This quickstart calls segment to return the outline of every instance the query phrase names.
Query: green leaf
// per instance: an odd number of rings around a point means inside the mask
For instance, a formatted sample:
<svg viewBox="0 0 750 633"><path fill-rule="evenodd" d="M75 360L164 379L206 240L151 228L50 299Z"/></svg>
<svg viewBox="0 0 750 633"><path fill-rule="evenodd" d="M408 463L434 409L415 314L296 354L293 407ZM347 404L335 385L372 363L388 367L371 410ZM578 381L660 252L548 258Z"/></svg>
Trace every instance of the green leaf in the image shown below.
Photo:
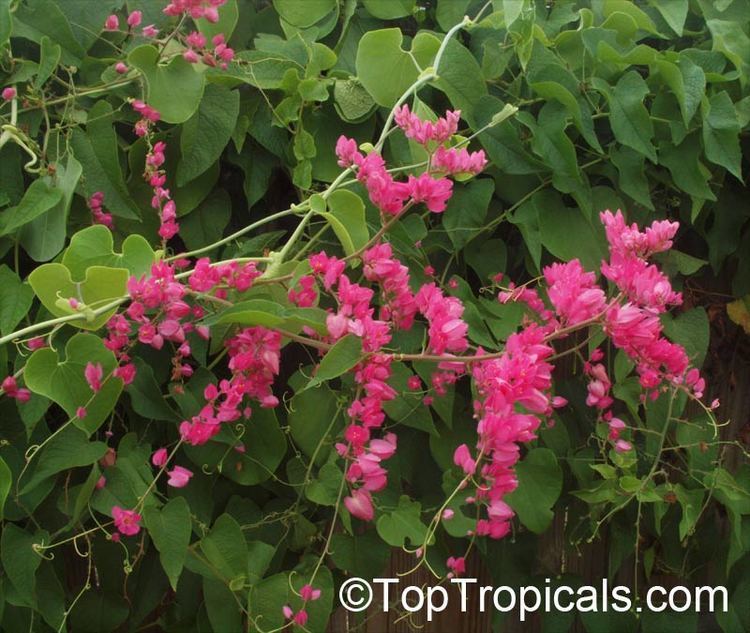
<svg viewBox="0 0 750 633"><path fill-rule="evenodd" d="M356 59L356 67L358 79L380 106L392 107L398 99L417 78L420 71L417 64L422 68L427 67L439 48L439 40L433 35L423 32L419 33L413 38L410 53L402 49L403 36L399 28L392 28L366 32L360 39Z"/></svg>
<svg viewBox="0 0 750 633"><path fill-rule="evenodd" d="M186 558L192 532L192 522L189 505L184 497L175 497L159 509L153 506L145 508L143 513L144 523L160 555L160 559L173 590L177 591L177 586Z"/></svg>
<svg viewBox="0 0 750 633"><path fill-rule="evenodd" d="M344 248L346 255L351 255L366 245L369 239L369 233L365 217L365 208L362 199L356 194L347 190L336 190L328 199L328 207L331 212L320 212L320 215L326 218Z"/></svg>
<svg viewBox="0 0 750 633"><path fill-rule="evenodd" d="M3 212L2 217L2 225L0 225L0 235L8 235L43 214L49 211L59 203L63 195L62 191L54 187L43 179L37 179L31 183L19 204Z"/></svg>
<svg viewBox="0 0 750 633"><path fill-rule="evenodd" d="M228 0L218 8L219 14L219 18L218 22L212 23L204 18L200 18L194 21L199 30L209 40L217 35L222 34L227 42L230 39L239 19L239 12L237 0Z"/></svg>
<svg viewBox="0 0 750 633"><path fill-rule="evenodd" d="M54 180L50 179L51 183L62 192L62 198L52 209L31 221L22 228L19 235L21 243L29 256L37 262L48 261L57 255L64 247L67 236L66 228L71 202L82 173L82 166L71 153L64 166L58 163L57 168L57 173Z"/></svg>
<svg viewBox="0 0 750 633"><path fill-rule="evenodd" d="M454 186L453 194L448 203L442 217L443 226L457 251L462 249L472 238L479 234L485 220L494 189L494 182L490 179L474 180L463 186Z"/></svg>
<svg viewBox="0 0 750 633"><path fill-rule="evenodd" d="M251 299L236 304L219 314L215 321L206 321L210 324L217 323L231 323L249 326L256 325L290 331L296 331L305 326L311 327L321 334L328 333L325 325L326 313L322 309L314 308L300 308L283 306L276 302L264 299Z"/></svg>
<svg viewBox="0 0 750 633"><path fill-rule="evenodd" d="M89 110L85 134L81 129L74 129L71 139L71 145L74 155L82 165L85 178L83 185L86 196L90 197L94 192L101 191L104 195L104 206L118 217L137 219L140 214L137 206L131 197L125 184L118 154L118 139L113 123L113 111L109 103L102 98Z"/></svg>
<svg viewBox="0 0 750 633"><path fill-rule="evenodd" d="M415 9L416 0L363 0L364 8L374 17L383 20L389 20L402 18L412 15Z"/></svg>
<svg viewBox="0 0 750 633"><path fill-rule="evenodd" d="M230 139L236 124L240 106L240 96L238 91L213 84L209 84L206 88L197 110L183 125L180 138L181 152L182 157L177 168L177 185L182 186L207 170L220 156Z"/></svg>
<svg viewBox="0 0 750 633"><path fill-rule="evenodd" d="M123 597L114 592L102 591L92 589L83 593L71 613L71 629L83 633L102 633L114 631L128 618L129 611L128 604Z"/></svg>
<svg viewBox="0 0 750 633"><path fill-rule="evenodd" d="M5 461L0 456L0 521L2 521L4 517L4 506L10 489L12 478L12 474Z"/></svg>
<svg viewBox="0 0 750 633"><path fill-rule="evenodd" d="M744 25L740 21L709 19L706 23L711 33L713 50L722 52L736 67L740 72L739 79L741 86L747 82L747 71L750 64L750 38L744 29Z"/></svg>
<svg viewBox="0 0 750 633"><path fill-rule="evenodd" d="M33 535L11 523L5 523L0 538L0 557L6 574L24 604L31 607L35 602L34 596L35 574L42 561L42 557L32 550L32 546L41 542L46 538L44 534Z"/></svg>
<svg viewBox="0 0 750 633"><path fill-rule="evenodd" d="M336 8L336 0L307 0L302 3L297 0L273 0L273 5L280 17L292 25L298 27L303 28L310 27Z"/></svg>
<svg viewBox="0 0 750 633"><path fill-rule="evenodd" d="M579 257L585 269L595 270L606 255L602 231L588 220L579 209L565 206L559 194L552 190L546 190L534 195L529 203L536 207L539 220L541 243L553 255L565 261ZM570 235L577 235L577 240L571 240Z"/></svg>
<svg viewBox="0 0 750 633"><path fill-rule="evenodd" d="M143 73L147 86L147 102L159 112L163 121L174 124L186 122L198 109L204 90L204 75L199 72L180 55L175 56L165 65L158 63L159 51L153 45L142 45L132 50L128 56L128 62Z"/></svg>
<svg viewBox="0 0 750 633"><path fill-rule="evenodd" d="M626 194L650 210L655 210L650 194L649 182L644 169L645 159L643 155L624 145L612 144L610 148L610 157L618 172L618 187Z"/></svg>
<svg viewBox="0 0 750 633"><path fill-rule="evenodd" d="M710 336L710 327L708 317L703 307L696 307L679 314L674 318L664 317L664 330L666 335L675 342L681 344L685 349L693 365L699 367L703 364L708 348Z"/></svg>
<svg viewBox="0 0 750 633"><path fill-rule="evenodd" d="M194 210L180 219L180 236L189 250L197 249L220 240L230 219L232 211L232 205L230 197L224 189L218 189L213 192Z"/></svg>
<svg viewBox="0 0 750 633"><path fill-rule="evenodd" d="M337 502L339 493L344 475L340 469L335 464L327 463L322 466L318 473L316 478L309 482L305 489L305 495L311 501L319 505L334 506Z"/></svg>
<svg viewBox="0 0 750 633"><path fill-rule="evenodd" d="M516 466L516 471L519 482L518 489L506 497L507 503L514 509L523 525L533 532L538 534L544 532L550 525L554 515L550 508L555 504L562 490L562 471L555 455L549 448L536 448L529 451L525 458Z"/></svg>
<svg viewBox="0 0 750 633"><path fill-rule="evenodd" d="M63 471L67 471L76 467L88 466L93 464L107 452L107 445L97 441L91 442L87 441L87 434L73 426L68 426L61 431L39 450L39 455L35 455L34 460L35 468L28 481L24 482L21 493L26 493L47 479Z"/></svg>
<svg viewBox="0 0 750 633"><path fill-rule="evenodd" d="M362 341L359 337L349 334L338 340L322 359L312 379L307 385L305 389L311 388L328 381L341 375L356 365L362 359Z"/></svg>
<svg viewBox="0 0 750 633"><path fill-rule="evenodd" d="M679 65L665 60L657 59L655 65L664 80L677 99L685 126L687 126L700 105L705 89L705 75L702 69L687 58L680 60Z"/></svg>
<svg viewBox="0 0 750 633"><path fill-rule="evenodd" d="M342 532L333 535L331 543L331 558L338 568L351 574L364 578L377 578L386 566L390 548L378 536L376 531L371 530L362 534L351 536Z"/></svg>
<svg viewBox="0 0 750 633"><path fill-rule="evenodd" d="M4 47L7 43L10 37L12 28L12 17L10 9L11 0L0 0L0 47Z"/></svg>
<svg viewBox="0 0 750 633"><path fill-rule="evenodd" d="M652 162L656 162L656 152L651 140L654 135L654 129L648 112L643 103L644 98L649 92L648 86L639 74L632 69L621 76L613 90L602 80L596 77L592 81L592 85L605 95L609 103L610 109L610 125L617 141L633 149L649 158Z"/></svg>
<svg viewBox="0 0 750 633"><path fill-rule="evenodd" d="M729 170L738 180L742 181L741 166L742 158L739 139L740 127L736 111L731 99L725 90L702 102L703 127L702 128L705 151L708 160Z"/></svg>
<svg viewBox="0 0 750 633"><path fill-rule="evenodd" d="M370 114L375 106L375 103L372 97L357 79L336 79L334 83L334 91L333 89L334 102L337 112L344 121L351 122L357 122L362 120Z"/></svg>
<svg viewBox="0 0 750 633"><path fill-rule="evenodd" d="M155 378L152 367L141 358L135 358L134 362L137 370L134 380L125 388L130 397L133 410L144 418L151 420L162 420L170 422L180 421L178 414L170 407Z"/></svg>
<svg viewBox="0 0 750 633"><path fill-rule="evenodd" d="M204 445L195 447L189 446L185 448L186 453L199 468L206 465L217 470L229 479L243 486L252 486L267 480L272 476L286 454L287 446L286 436L280 428L273 409L254 408L251 418L245 422L246 430L241 440L245 447L244 454L233 449L241 443L236 437L229 438L222 436Z"/></svg>
<svg viewBox="0 0 750 633"><path fill-rule="evenodd" d="M301 391L294 396L289 403L289 410L287 418L292 438L296 446L308 456L315 459L318 465L323 464L331 449L331 440L344 424L344 420L339 414L336 396L327 386L323 385L318 389Z"/></svg>
<svg viewBox="0 0 750 633"><path fill-rule="evenodd" d="M450 39L447 45L438 70L438 79L434 82L437 87L447 95L454 108L462 110L462 116L476 128L473 114L474 106L482 97L487 95L487 89L479 64L473 54L455 39Z"/></svg>
<svg viewBox="0 0 750 633"><path fill-rule="evenodd" d="M51 0L31 0L19 5L14 15L12 36L25 38L41 45L43 37L47 36L53 42L61 46L62 54L62 62L67 65L79 66L83 59L85 52L73 34L71 27L58 2Z"/></svg>
<svg viewBox="0 0 750 633"><path fill-rule="evenodd" d="M238 607L232 588L223 582L204 576L203 581L203 596L207 615L213 631L239 631L243 630L242 613ZM240 585L237 590L241 589Z"/></svg>
<svg viewBox="0 0 750 633"><path fill-rule="evenodd" d="M648 0L650 5L657 9L669 26L678 36L682 35L685 22L688 13L689 5L689 0L669 0L667 3L660 0Z"/></svg>
<svg viewBox="0 0 750 633"><path fill-rule="evenodd" d="M688 489L677 483L674 487L674 491L678 501L682 509L682 516L679 525L679 537L682 541L686 536L692 532L700 515L706 490L700 489Z"/></svg>
<svg viewBox="0 0 750 633"><path fill-rule="evenodd" d="M676 146L672 143L664 143L659 146L659 162L667 167L676 186L683 191L695 198L706 200L717 200L708 183L711 177L711 173L700 160L702 153L697 134L689 134L683 142Z"/></svg>
<svg viewBox="0 0 750 633"><path fill-rule="evenodd" d="M214 523L209 533L200 542L200 547L204 555L219 574L222 581L229 582L239 577L245 577L247 572L247 547L245 538L237 521L228 514L222 514Z"/></svg>
<svg viewBox="0 0 750 633"><path fill-rule="evenodd" d="M111 376L117 364L114 354L105 347L101 338L89 333L78 333L69 340L65 348L65 360L61 362L56 351L49 348L39 349L32 354L27 361L24 373L25 382L29 389L36 393L46 396L61 406L77 427L90 434L97 430L110 414L123 388L122 380ZM101 390L95 393L90 388L83 373L88 362L101 363L104 373ZM82 421L76 417L77 407L86 407L87 415Z"/></svg>
<svg viewBox="0 0 750 633"><path fill-rule="evenodd" d="M21 282L20 278L9 268L3 264L0 268L0 287L2 291L0 295L0 333L4 336L12 332L17 325L28 313L33 301L34 293L29 285Z"/></svg>
<svg viewBox="0 0 750 633"><path fill-rule="evenodd" d="M377 519L376 528L381 539L391 546L401 548L405 546L407 539L412 546L423 546L427 533L427 528L421 520L421 503L413 501L406 495L401 495L397 509L384 513Z"/></svg>
<svg viewBox="0 0 750 633"><path fill-rule="evenodd" d="M84 280L79 282L73 282L69 269L62 264L52 263L40 266L30 273L28 280L35 293L45 307L54 315L59 317L73 314L73 309L58 305L58 300L62 299L65 304L69 298L73 298L93 309L102 307L112 300L123 297L126 293L127 282L129 275L125 268L112 268L100 266L91 266L87 268ZM91 319L81 319L70 322L81 329L96 330L103 326L117 309L113 309Z"/></svg>
<svg viewBox="0 0 750 633"><path fill-rule="evenodd" d="M34 86L38 91L54 72L60 62L62 51L61 46L46 36L42 36L40 44L40 60L37 75L34 80Z"/></svg>
<svg viewBox="0 0 750 633"><path fill-rule="evenodd" d="M95 266L126 269L133 276L140 277L150 272L151 266L155 261L156 255L146 239L142 235L134 234L127 236L122 244L122 252L118 253L114 251L113 235L109 229L102 225L93 225L75 233L71 239L70 244L63 255L62 264L69 269L72 279L79 281L84 279L89 268Z"/></svg>

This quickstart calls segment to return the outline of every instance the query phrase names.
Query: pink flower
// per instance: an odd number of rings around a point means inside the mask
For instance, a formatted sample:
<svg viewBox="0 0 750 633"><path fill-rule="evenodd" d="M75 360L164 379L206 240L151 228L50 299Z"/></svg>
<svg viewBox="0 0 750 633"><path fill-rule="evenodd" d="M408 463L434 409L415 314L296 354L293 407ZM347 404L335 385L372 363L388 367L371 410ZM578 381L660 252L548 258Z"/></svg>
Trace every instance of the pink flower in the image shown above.
<svg viewBox="0 0 750 633"><path fill-rule="evenodd" d="M78 407L76 411L76 416L79 420L83 420L87 415L87 411L86 408L82 407Z"/></svg>
<svg viewBox="0 0 750 633"><path fill-rule="evenodd" d="M480 150L476 152L469 152L465 149L446 149L439 146L432 158L432 166L435 170L443 173L452 175L459 174L468 174L477 175L485 168L487 161L484 151Z"/></svg>
<svg viewBox="0 0 750 633"><path fill-rule="evenodd" d="M442 515L442 519L445 520L450 520L454 517L454 513L455 514L453 510L449 508L447 508L443 511Z"/></svg>
<svg viewBox="0 0 750 633"><path fill-rule="evenodd" d="M467 444L463 444L458 446L454 452L453 460L456 465L462 468L462 469L467 475L475 472L476 464L470 453Z"/></svg>
<svg viewBox="0 0 750 633"><path fill-rule="evenodd" d="M308 620L308 615L306 610L302 609L293 617L293 621L297 626L303 627L307 624Z"/></svg>
<svg viewBox="0 0 750 633"><path fill-rule="evenodd" d="M358 150L356 141L341 135L338 139L335 148L335 152L338 158L338 165L345 168L360 164L364 157Z"/></svg>
<svg viewBox="0 0 750 633"><path fill-rule="evenodd" d="M422 386L422 382L419 376L413 375L407 381L407 387L412 390L419 390Z"/></svg>
<svg viewBox="0 0 750 633"><path fill-rule="evenodd" d="M590 319L600 314L604 307L606 300L605 292L596 283L596 277L594 273L584 271L578 260L572 260L566 263L556 263L543 269L543 273L548 286L547 292L550 300L564 325L574 325Z"/></svg>
<svg viewBox="0 0 750 633"><path fill-rule="evenodd" d="M300 596L305 602L310 601L314 601L320 598L321 594L322 593L320 589L314 589L311 585L307 584L300 589Z"/></svg>
<svg viewBox="0 0 750 633"><path fill-rule="evenodd" d="M105 27L104 25L105 30L111 31L115 31L119 29L119 19L116 15L112 14L107 17L105 21Z"/></svg>
<svg viewBox="0 0 750 633"><path fill-rule="evenodd" d="M84 375L87 382L92 391L97 392L102 388L103 369L101 363L94 364L90 362L88 362L85 368Z"/></svg>
<svg viewBox="0 0 750 633"><path fill-rule="evenodd" d="M432 143L440 145L446 141L457 132L458 123L460 119L460 111L450 111L446 112L445 118L439 118L435 121L424 121L410 111L406 104L395 110L395 122L404 132L407 137L421 144L426 145Z"/></svg>
<svg viewBox="0 0 750 633"><path fill-rule="evenodd" d="M15 377L11 376L7 376L0 385L0 389L9 397L17 400L18 402L23 403L27 402L31 396L31 392L27 389L18 387Z"/></svg>
<svg viewBox="0 0 750 633"><path fill-rule="evenodd" d="M167 482L168 485L177 488L182 488L186 486L193 475L192 471L180 466L175 466L173 470L168 471L169 478Z"/></svg>
<svg viewBox="0 0 750 633"><path fill-rule="evenodd" d="M99 489L103 489L106 485L106 480L105 476L102 475L97 481L95 485L95 488L101 490Z"/></svg>
<svg viewBox="0 0 750 633"><path fill-rule="evenodd" d="M126 64L122 62L118 62L115 66L115 71L119 74L126 74L129 70L127 65Z"/></svg>
<svg viewBox="0 0 750 633"><path fill-rule="evenodd" d="M129 536L136 535L140 530L141 515L132 510L125 510L118 506L113 506L112 511L112 515L116 529L124 535Z"/></svg>
<svg viewBox="0 0 750 633"><path fill-rule="evenodd" d="M367 490L357 489L352 491L351 496L344 497L344 504L348 511L354 516L364 521L371 521L374 517L374 509L370 494Z"/></svg>
<svg viewBox="0 0 750 633"><path fill-rule="evenodd" d="M459 576L465 573L466 569L465 564L465 559L462 557L449 557L446 562L447 567L452 570L452 571L455 576Z"/></svg>
<svg viewBox="0 0 750 633"><path fill-rule="evenodd" d="M628 442L619 438L615 443L615 451L619 453L629 452L632 449L632 445Z"/></svg>
<svg viewBox="0 0 750 633"><path fill-rule="evenodd" d="M429 210L436 213L440 213L445 211L447 200L451 197L453 182L445 178L436 179L426 172L417 177L409 176L407 186L409 194L415 202L424 202Z"/></svg>
<svg viewBox="0 0 750 633"><path fill-rule="evenodd" d="M148 25L142 29L142 33L143 37L149 38L153 38L157 36L160 31L154 27L156 26L152 24Z"/></svg>
<svg viewBox="0 0 750 633"><path fill-rule="evenodd" d="M45 338L40 336L30 339L26 343L29 349L33 351L47 347L47 343Z"/></svg>
<svg viewBox="0 0 750 633"><path fill-rule="evenodd" d="M13 99L17 97L17 91L15 87L5 87L2 92L2 96L3 100L7 101L11 101Z"/></svg>
<svg viewBox="0 0 750 633"><path fill-rule="evenodd" d="M153 454L151 460L152 464L156 467L163 468L167 463L168 457L168 453L166 448L163 447L156 450Z"/></svg>
<svg viewBox="0 0 750 633"><path fill-rule="evenodd" d="M138 27L142 21L142 11L136 10L130 13L127 19L127 24L132 28Z"/></svg>

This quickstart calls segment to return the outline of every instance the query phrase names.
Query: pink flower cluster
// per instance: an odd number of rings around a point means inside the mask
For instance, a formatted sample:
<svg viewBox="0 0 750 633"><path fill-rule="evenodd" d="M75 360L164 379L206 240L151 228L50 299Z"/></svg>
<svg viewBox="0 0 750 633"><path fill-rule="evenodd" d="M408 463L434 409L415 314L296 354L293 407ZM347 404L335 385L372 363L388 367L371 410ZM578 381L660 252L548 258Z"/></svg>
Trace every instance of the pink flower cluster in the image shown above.
<svg viewBox="0 0 750 633"><path fill-rule="evenodd" d="M300 590L299 594L304 602L303 608L299 609L296 614L289 605L282 606L282 613L285 619L289 620L294 624L300 627L305 627L308 621L308 614L305 607L308 602L315 601L321 597L322 593L320 589L313 588L310 584L305 584Z"/></svg>
<svg viewBox="0 0 750 633"><path fill-rule="evenodd" d="M394 111L394 119L397 125L403 130L406 137L420 144L427 146L431 144L441 145L450 139L457 132L461 111L447 111L445 117L440 117L436 121L422 120L415 114L411 112L408 105L404 105Z"/></svg>
<svg viewBox="0 0 750 633"><path fill-rule="evenodd" d="M128 282L128 290L131 301L124 313L114 315L107 323L108 334L105 345L116 354L120 365L113 373L129 385L135 376L135 367L130 361L129 351L133 329L135 325L137 340L158 350L168 341L176 348L173 360L173 380L179 380L192 375L192 367L184 361L191 353L191 347L185 336L194 330L202 338L208 338L208 329L204 326L195 326L188 318L201 318L205 313L199 305L190 306L185 300L187 290L175 277L174 267L164 262L152 265L151 274L139 278L131 277Z"/></svg>
<svg viewBox="0 0 750 633"><path fill-rule="evenodd" d="M27 388L19 388L16 378L13 376L7 376L0 385L0 388L4 394L11 398L15 399L20 403L25 403L30 399L31 393Z"/></svg>
<svg viewBox="0 0 750 633"><path fill-rule="evenodd" d="M194 19L198 19L203 18L210 22L215 23L219 21L219 14L218 10L227 0L172 0L163 11L167 16L178 16L183 13Z"/></svg>
<svg viewBox="0 0 750 633"><path fill-rule="evenodd" d="M192 445L203 445L220 431L221 423L230 423L242 417L249 418L252 412L250 407L245 405L245 398L256 399L262 407L276 407L279 402L272 392L271 388L275 377L279 371L281 334L263 327L250 327L242 330L227 342L229 361L228 366L232 373L231 378L220 381L218 385L210 384L204 389L205 405L198 414L189 421L183 421L180 426L180 434L184 441Z"/></svg>
<svg viewBox="0 0 750 633"><path fill-rule="evenodd" d="M91 195L87 203L92 214L93 224L101 224L112 230L114 229L114 223L112 214L105 211L103 206L104 200L104 196L103 192L99 191Z"/></svg>
<svg viewBox="0 0 750 633"><path fill-rule="evenodd" d="M543 270L544 277L547 284L547 293L550 303L554 306L556 314L563 325L569 326L578 324L601 315L606 303L606 297L604 291L596 284L596 275L592 272L585 272L581 264L577 259L566 263L554 263Z"/></svg>
<svg viewBox="0 0 750 633"><path fill-rule="evenodd" d="M407 204L424 203L430 211L437 213L443 212L452 193L452 181L445 178L435 178L426 172L417 177L409 176L407 182L396 181L386 169L385 162L381 155L374 150L365 156L358 150L354 140L341 136L338 140L336 147L339 165L348 168L356 168L358 180L366 186L371 202L386 215L399 215Z"/></svg>
<svg viewBox="0 0 750 633"><path fill-rule="evenodd" d="M381 288L381 306L379 316L383 321L392 321L396 328L407 330L412 327L418 309L416 300L409 287L410 276L408 268L393 256L392 247L387 243L383 243L366 250L363 255L364 275L368 281L378 283Z"/></svg>
<svg viewBox="0 0 750 633"><path fill-rule="evenodd" d="M152 207L159 212L160 222L159 235L163 241L167 241L176 235L179 230L179 225L176 220L177 216L176 204L171 197L170 190L164 186L166 182L166 172L161 168L165 161L166 142L159 141L153 145L146 157L146 167L143 178L153 187L153 194L151 203Z"/></svg>
<svg viewBox="0 0 750 633"><path fill-rule="evenodd" d="M616 347L623 350L635 363L642 387L654 397L658 395L657 387L664 382L684 383L695 392L702 392L704 383L692 372L688 381L689 359L683 347L668 340L663 336L663 329L659 316L670 305L679 305L682 301L681 294L673 291L669 279L654 265L647 262L647 257L670 248L678 227L677 222L655 221L642 233L636 225L627 226L620 211L615 214L605 210L601 215L609 243L610 261L602 263L602 272L622 293L629 300L623 304L614 304L607 311L603 328Z"/></svg>
<svg viewBox="0 0 750 633"><path fill-rule="evenodd" d="M477 175L486 168L487 160L484 151L480 150L475 152L470 152L466 149L462 149L438 147L432 158L431 166L434 171L448 175Z"/></svg>
<svg viewBox="0 0 750 633"><path fill-rule="evenodd" d="M234 57L234 50L227 45L223 34L216 34L211 41L213 49L207 48L207 39L202 33L195 31L189 34L185 40L187 48L183 54L184 59L190 63L197 63L202 61L205 64L212 67L218 66L225 70Z"/></svg>
<svg viewBox="0 0 750 633"><path fill-rule="evenodd" d="M464 307L458 298L444 295L434 282L421 286L415 297L417 306L420 312L427 320L429 324L428 334L429 338L429 348L432 353L440 355L446 352L457 353L465 351L468 347L467 335L468 331L468 326L462 318Z"/></svg>
<svg viewBox="0 0 750 633"><path fill-rule="evenodd" d="M381 462L392 457L396 450L397 438L394 433L386 433L382 439L370 439L370 431L368 427L351 424L345 431L344 437L348 444L336 443L336 449L339 454L348 460L349 464L346 473L347 482L352 486L351 494L344 498L345 507L354 516L365 521L370 521L374 516L374 510L371 493L384 489L387 483L387 471L381 466Z"/></svg>
<svg viewBox="0 0 750 633"><path fill-rule="evenodd" d="M130 12L126 21L129 28L136 28L142 23L142 12L138 10ZM113 14L106 17L104 28L108 31L117 31L119 28L119 19L117 15Z"/></svg>
<svg viewBox="0 0 750 633"><path fill-rule="evenodd" d="M135 100L131 103L133 110L141 116L140 120L135 123L134 130L137 136L143 137L149 134L152 126L160 121L160 115L158 111L141 100Z"/></svg>
<svg viewBox="0 0 750 633"><path fill-rule="evenodd" d="M208 258L200 258L197 262L189 278L189 285L192 290L201 293L214 292L213 296L223 299L227 298L227 289L234 289L241 293L250 289L255 279L259 277L262 273L258 271L255 262L240 263L235 261L213 266Z"/></svg>
<svg viewBox="0 0 750 633"><path fill-rule="evenodd" d="M477 428L479 437L477 447L482 458L480 467L479 457L474 457L466 445L459 446L454 453L454 462L468 474L473 474L479 466L480 481L474 497L468 500L484 505L487 517L477 521L476 534L500 539L510 531L510 520L515 514L502 498L517 487L517 479L513 470L520 457L519 444L535 439L541 416L550 417L554 407L565 405L564 399L551 397L551 378L552 366L547 360L555 352L545 339L545 329L533 323L508 338L505 351L501 357L477 362L471 370L479 398L474 402L475 414L479 421Z"/></svg>

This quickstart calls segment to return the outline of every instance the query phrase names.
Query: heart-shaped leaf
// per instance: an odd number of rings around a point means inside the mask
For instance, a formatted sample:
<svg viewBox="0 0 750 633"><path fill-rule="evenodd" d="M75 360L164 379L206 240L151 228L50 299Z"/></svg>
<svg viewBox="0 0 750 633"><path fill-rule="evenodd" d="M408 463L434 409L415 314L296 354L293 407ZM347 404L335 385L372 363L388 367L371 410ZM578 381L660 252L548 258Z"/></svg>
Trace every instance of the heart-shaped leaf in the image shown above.
<svg viewBox="0 0 750 633"><path fill-rule="evenodd" d="M51 399L63 408L76 426L90 434L97 430L111 412L123 388L121 379L110 376L117 365L115 355L104 346L103 341L97 336L86 333L78 333L70 339L65 348L65 360L61 361L56 351L46 348L35 351L27 362L24 373L25 382L30 390ZM101 388L97 393L93 392L84 375L85 368L88 362L101 364L104 377ZM86 417L80 420L76 415L79 407L86 408Z"/></svg>
<svg viewBox="0 0 750 633"><path fill-rule="evenodd" d="M111 268L103 266L91 266L86 270L85 279L79 282L74 282L71 277L71 271L63 264L51 263L40 266L30 274L28 280L35 293L45 307L54 315L59 317L73 314L73 309L58 305L58 300L73 298L93 309L106 305L109 301L125 296L129 274L126 268ZM89 320L72 321L71 324L83 329L92 330L100 329L115 312L114 308Z"/></svg>
<svg viewBox="0 0 750 633"><path fill-rule="evenodd" d="M191 117L198 107L203 94L205 80L203 75L179 55L164 65L159 64L159 51L152 45L142 45L131 51L128 58L130 64L142 72L148 87L147 102L159 111L162 120L168 123L182 123Z"/></svg>
<svg viewBox="0 0 750 633"><path fill-rule="evenodd" d="M125 268L134 276L139 277L149 272L151 265L155 262L156 255L146 239L140 235L136 234L129 235L122 244L122 252L118 253L114 251L112 231L102 225L93 225L78 232L72 237L71 241L62 258L62 264L69 269L72 279L81 280L86 277L86 271L93 266L100 266L116 268Z"/></svg>

